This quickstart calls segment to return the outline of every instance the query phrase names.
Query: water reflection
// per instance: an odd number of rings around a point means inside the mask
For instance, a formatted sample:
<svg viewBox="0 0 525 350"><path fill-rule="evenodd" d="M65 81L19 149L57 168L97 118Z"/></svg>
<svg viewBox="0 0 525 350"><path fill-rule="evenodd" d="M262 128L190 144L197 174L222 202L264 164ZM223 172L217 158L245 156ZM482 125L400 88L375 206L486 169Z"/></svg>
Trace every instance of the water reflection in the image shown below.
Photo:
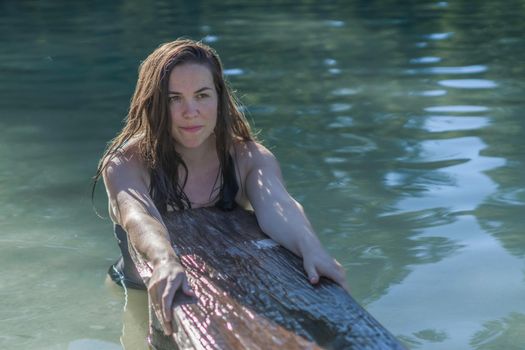
<svg viewBox="0 0 525 350"><path fill-rule="evenodd" d="M490 125L490 117L477 117L471 116L467 117L445 116L430 116L425 119L423 129L424 129L430 132L443 132L448 131L471 130L480 129L486 127Z"/></svg>
<svg viewBox="0 0 525 350"><path fill-rule="evenodd" d="M509 315L500 319L488 321L484 323L483 329L476 333L476 334L471 341L471 345L478 350L499 349L504 349L508 350L517 349L515 350L522 349L523 343L518 340L520 336L525 328L525 314L519 313L510 313Z"/></svg>
<svg viewBox="0 0 525 350"><path fill-rule="evenodd" d="M490 318L494 315L504 316L516 309L524 309L525 302L516 300L514 295L523 295L525 288L522 282L523 274L521 261L508 255L491 236L484 234L472 216L458 216L453 224L425 229L421 237L446 237L459 245L455 254L451 254L437 263L420 266L408 275L401 285L392 286L387 296L369 306L370 312L380 312L387 322L393 322L401 313L409 315L415 327L407 325L395 326L395 333L413 336L405 338L410 344L419 344L419 333L426 330L436 330L447 339L446 348L461 349L470 343L472 335L480 331L480 326L476 320ZM441 349L445 344L426 343L424 349ZM423 294L419 292L417 286L429 286L434 286ZM496 301L512 299L517 303L503 305ZM429 305L432 305L432 317L428 318ZM414 333L414 328L420 330Z"/></svg>
<svg viewBox="0 0 525 350"><path fill-rule="evenodd" d="M351 88L347 88L343 87L344 88L339 88L330 92L335 96L350 96L359 93L359 90Z"/></svg>
<svg viewBox="0 0 525 350"><path fill-rule="evenodd" d="M438 41L441 40L445 40L450 38L455 34L452 32L446 32L444 33L434 33L422 35L423 38L430 40Z"/></svg>
<svg viewBox="0 0 525 350"><path fill-rule="evenodd" d="M441 61L442 59L442 58L434 56L423 56L425 57L411 58L409 62L413 64L424 64L437 63Z"/></svg>
<svg viewBox="0 0 525 350"><path fill-rule="evenodd" d="M224 74L227 76L238 76L246 74L244 73L246 72L242 69L238 68L229 68L231 69L226 69L224 70Z"/></svg>
<svg viewBox="0 0 525 350"><path fill-rule="evenodd" d="M486 146L480 139L471 137L464 138L424 141L419 144L416 157L429 163L454 160L467 160L460 164L447 167L441 166L437 172L423 173L417 178L412 178L410 183L406 184L407 188L425 188L424 192L416 196L400 200L397 206L400 210L418 210L422 208L428 208L443 207L448 208L452 211L474 210L485 198L496 190L496 185L482 172L504 165L505 161L501 159L478 156ZM406 165L408 159L400 159Z"/></svg>
<svg viewBox="0 0 525 350"><path fill-rule="evenodd" d="M457 88L468 89L487 89L499 86L494 82L490 80L478 79L451 79L449 80L442 80L438 82L441 86Z"/></svg>
<svg viewBox="0 0 525 350"><path fill-rule="evenodd" d="M442 96L447 94L447 91L445 90L428 90L424 91L411 92L410 95L429 97L433 97Z"/></svg>
<svg viewBox="0 0 525 350"><path fill-rule="evenodd" d="M448 106L435 106L427 107L426 106L425 111L429 112L438 113L455 112L458 113L471 113L484 112L489 110L489 108L485 106L462 105L452 105Z"/></svg>
<svg viewBox="0 0 525 350"><path fill-rule="evenodd" d="M334 122L332 122L327 126L330 128L339 129L343 129L343 131L345 127L349 127L353 126L354 122L354 119L350 116L337 116L334 118Z"/></svg>
<svg viewBox="0 0 525 350"><path fill-rule="evenodd" d="M203 43L204 42L210 44L212 44L218 41L219 39L219 37L214 35L207 35L202 38Z"/></svg>
<svg viewBox="0 0 525 350"><path fill-rule="evenodd" d="M142 290L127 289L117 285L108 277L105 281L106 287L110 293L116 297L124 299L124 305L122 309L122 327L120 339L120 344L124 350L143 349L147 349L147 337L149 329L148 300L147 293Z"/></svg>
<svg viewBox="0 0 525 350"><path fill-rule="evenodd" d="M517 257L525 258L525 240L523 236L523 222L521 218L525 208L525 200L521 199L518 203L514 202L510 204L492 196L481 206L476 210L476 214L480 219L480 224L486 232L490 233L499 240L504 248L510 253Z"/></svg>
<svg viewBox="0 0 525 350"><path fill-rule="evenodd" d="M472 74L481 73L487 71L487 67L484 65L472 65L474 66L452 67L430 67L415 69L410 69L405 72L408 74L429 74L442 75L449 74L447 75L468 74ZM423 63L421 59L416 63ZM414 63L414 60L411 60L411 63ZM428 61L430 59L424 58Z"/></svg>
<svg viewBox="0 0 525 350"><path fill-rule="evenodd" d="M350 110L352 107L352 105L351 104L343 103L335 103L330 105L330 111L335 112L341 112Z"/></svg>

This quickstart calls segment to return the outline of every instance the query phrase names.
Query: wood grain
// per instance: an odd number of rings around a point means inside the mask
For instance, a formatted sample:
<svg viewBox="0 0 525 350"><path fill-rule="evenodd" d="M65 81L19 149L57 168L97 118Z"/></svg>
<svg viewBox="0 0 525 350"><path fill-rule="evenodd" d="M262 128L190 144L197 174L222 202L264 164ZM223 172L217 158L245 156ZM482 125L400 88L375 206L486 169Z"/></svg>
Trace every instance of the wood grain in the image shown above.
<svg viewBox="0 0 525 350"><path fill-rule="evenodd" d="M239 208L227 213L215 208L202 208L171 213L164 218L174 247L185 269L196 296L195 301L178 293L180 301L175 309L175 333L170 337L164 336L157 317L150 304L150 345L156 349L262 349L403 349L402 345L343 289L330 280L323 279L314 287L308 282L303 270L301 259L268 238L260 229L253 213ZM130 252L146 284L151 274L151 269L130 246Z"/></svg>

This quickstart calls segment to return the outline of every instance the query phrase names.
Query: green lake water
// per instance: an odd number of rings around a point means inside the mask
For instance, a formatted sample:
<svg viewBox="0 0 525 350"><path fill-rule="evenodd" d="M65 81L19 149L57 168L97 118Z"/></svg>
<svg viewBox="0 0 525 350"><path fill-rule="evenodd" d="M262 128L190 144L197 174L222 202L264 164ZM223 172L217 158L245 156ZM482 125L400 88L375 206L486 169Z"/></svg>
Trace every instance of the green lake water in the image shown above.
<svg viewBox="0 0 525 350"><path fill-rule="evenodd" d="M3 1L0 5L0 349L145 349L145 294L132 291L128 294L106 281L106 269L119 255L110 220L97 218L91 207L90 180L104 147L122 125L141 60L159 44L183 36L202 40L216 48L223 60L228 78L244 103L261 139L279 158L289 190L303 204L324 245L345 267L354 298L410 349L525 349L525 151L524 89L525 85L525 0L504 1L261 1ZM94 202L101 213L106 213L105 193L100 185Z"/></svg>

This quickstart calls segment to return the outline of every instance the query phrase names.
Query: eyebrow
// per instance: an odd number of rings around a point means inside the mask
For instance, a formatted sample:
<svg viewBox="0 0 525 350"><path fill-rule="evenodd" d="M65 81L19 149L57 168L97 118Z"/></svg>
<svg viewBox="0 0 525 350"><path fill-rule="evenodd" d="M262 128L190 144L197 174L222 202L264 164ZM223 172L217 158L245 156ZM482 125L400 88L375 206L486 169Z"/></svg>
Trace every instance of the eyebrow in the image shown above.
<svg viewBox="0 0 525 350"><path fill-rule="evenodd" d="M195 93L200 93L207 90L213 90L209 87L203 87L194 92ZM181 94L180 92L172 91L168 91L168 94L172 94L177 95Z"/></svg>

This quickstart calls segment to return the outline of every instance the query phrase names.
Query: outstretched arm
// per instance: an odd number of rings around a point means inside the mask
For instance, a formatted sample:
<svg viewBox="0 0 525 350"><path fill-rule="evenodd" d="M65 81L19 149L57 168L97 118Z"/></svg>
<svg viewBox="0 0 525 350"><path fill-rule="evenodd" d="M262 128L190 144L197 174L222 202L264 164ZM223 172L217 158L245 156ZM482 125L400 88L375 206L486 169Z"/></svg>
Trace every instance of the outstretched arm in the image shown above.
<svg viewBox="0 0 525 350"><path fill-rule="evenodd" d="M279 165L273 154L262 145L255 143L246 143L247 148L243 154L248 167L245 181L247 197L254 209L259 224L262 230L277 242L299 256L303 258L303 265L309 280L312 284L316 284L321 276L328 277L347 289L348 289L344 270L336 260L329 256L318 239L311 225L304 212L303 208L286 190Z"/></svg>
<svg viewBox="0 0 525 350"><path fill-rule="evenodd" d="M171 245L168 232L158 211L149 194L148 187L147 174L137 155L128 149L121 154L110 159L104 172L104 181L108 195L110 215L115 222L121 225L128 234L128 238L133 247L153 268L152 276L148 284L148 293L153 306L159 310L162 316L161 323L167 335L173 332L172 325L174 300L175 292L181 288L186 295L193 295L183 268Z"/></svg>

